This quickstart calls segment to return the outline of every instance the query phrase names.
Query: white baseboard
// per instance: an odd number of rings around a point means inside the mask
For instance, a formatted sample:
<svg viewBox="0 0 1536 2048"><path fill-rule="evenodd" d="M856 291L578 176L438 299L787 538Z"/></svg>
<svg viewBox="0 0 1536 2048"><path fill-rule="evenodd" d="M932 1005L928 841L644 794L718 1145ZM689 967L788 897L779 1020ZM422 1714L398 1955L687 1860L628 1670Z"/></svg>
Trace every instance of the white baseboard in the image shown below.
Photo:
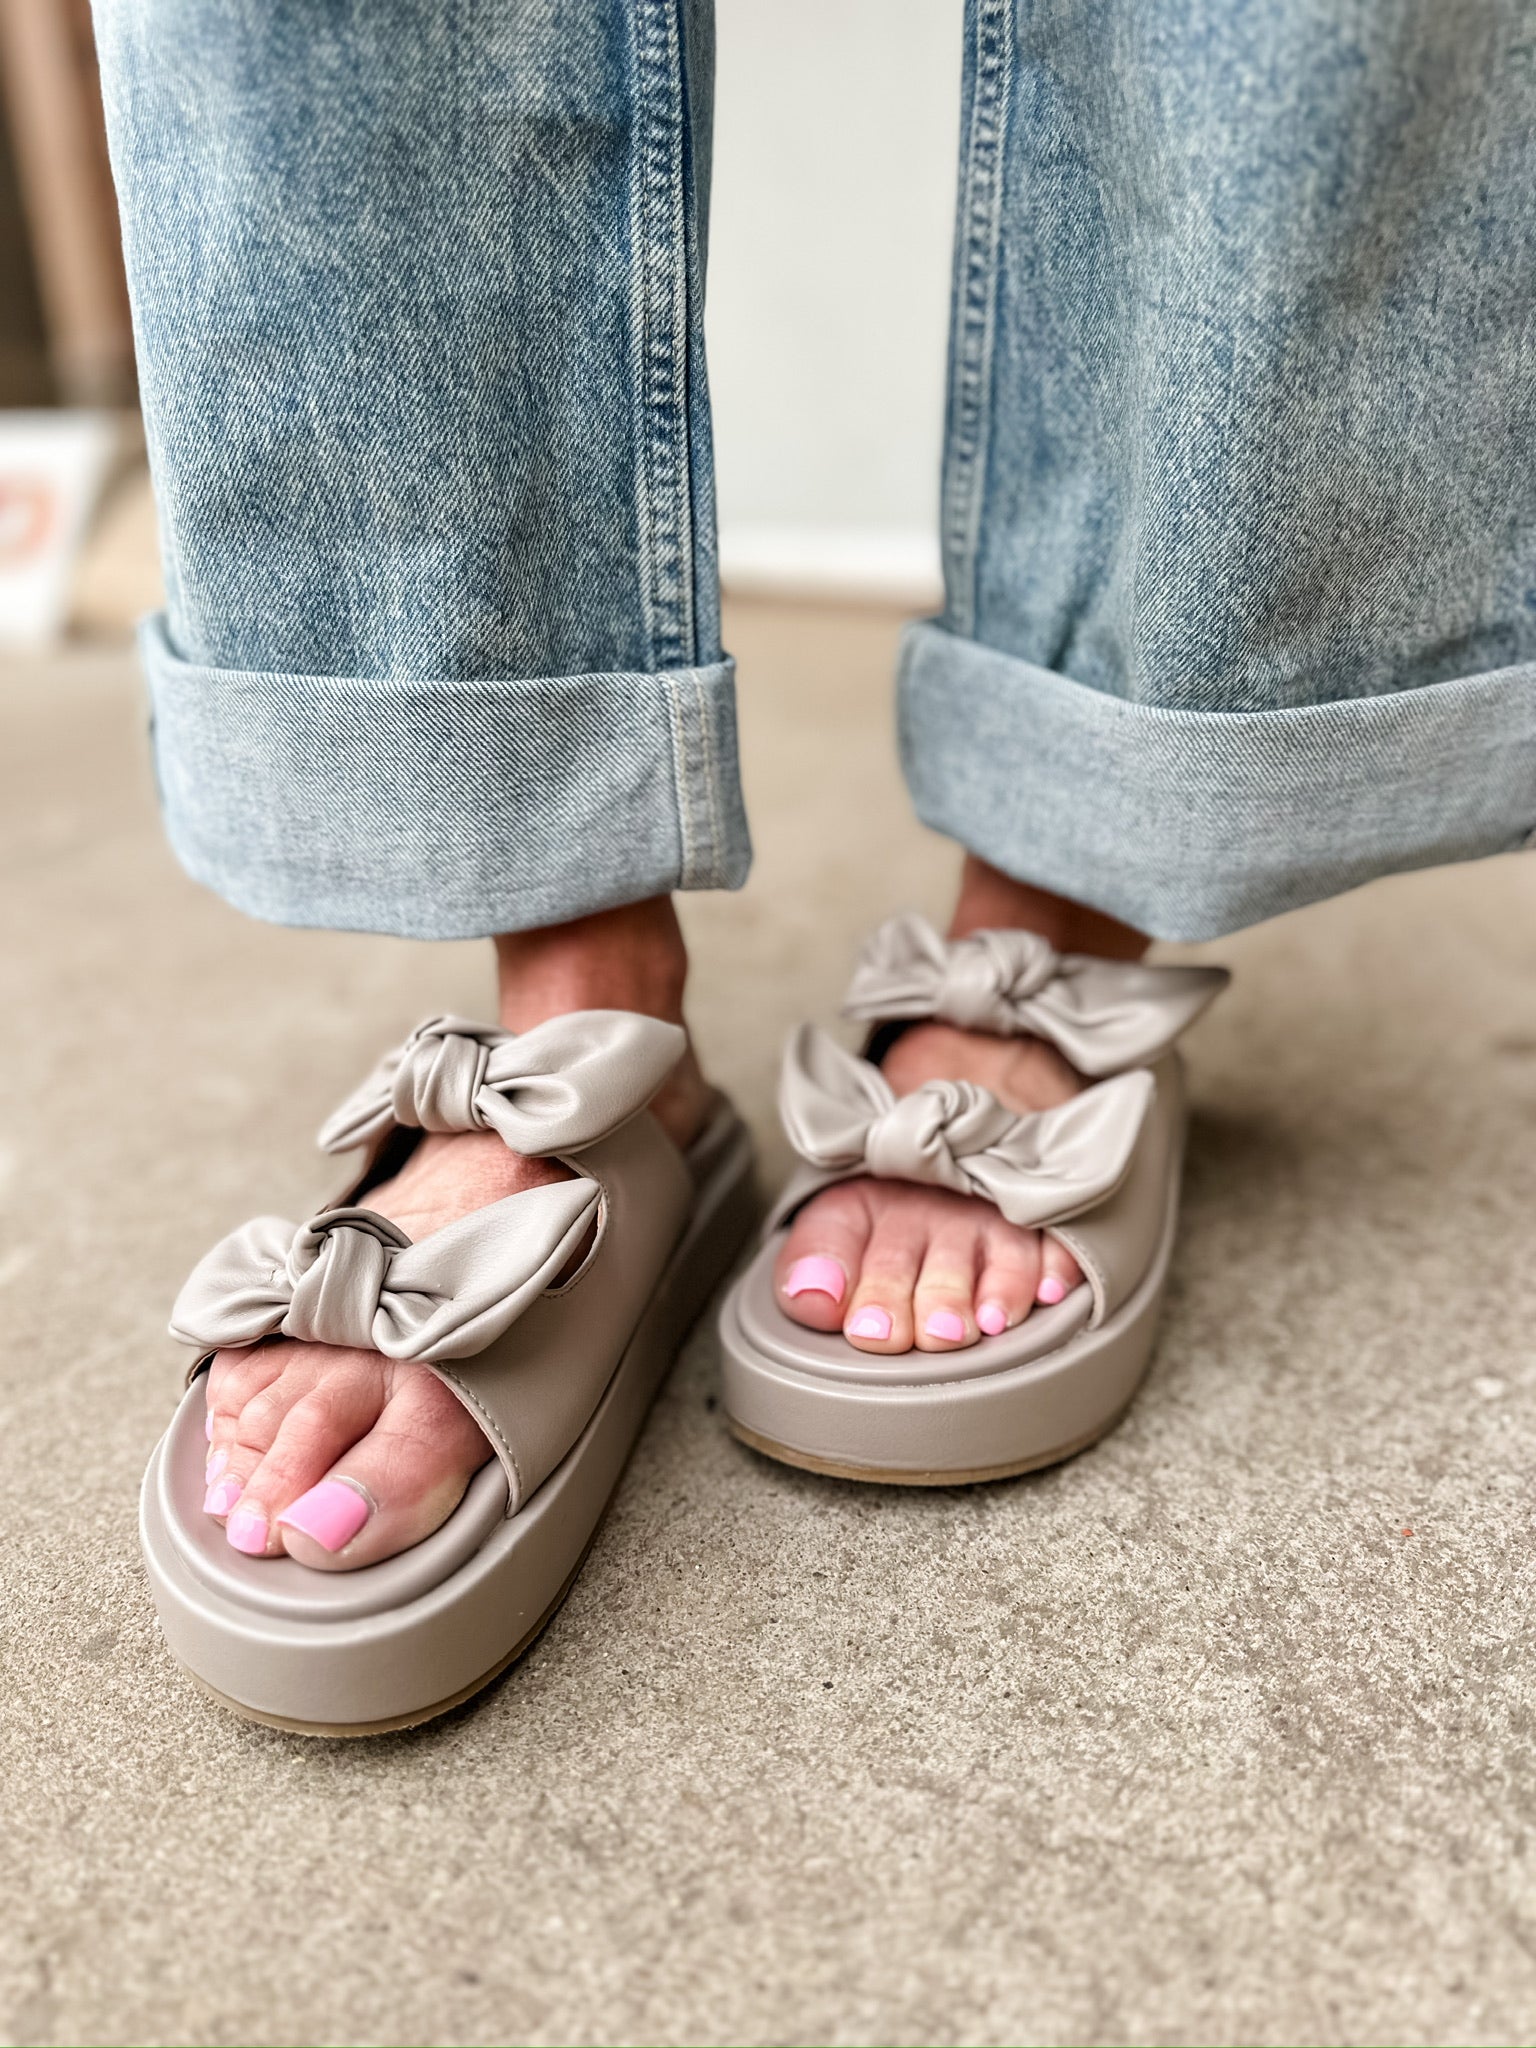
<svg viewBox="0 0 1536 2048"><path fill-rule="evenodd" d="M766 525L723 527L720 538L721 576L727 595L802 597L888 603L919 611L934 609L943 597L937 536L922 530Z"/></svg>

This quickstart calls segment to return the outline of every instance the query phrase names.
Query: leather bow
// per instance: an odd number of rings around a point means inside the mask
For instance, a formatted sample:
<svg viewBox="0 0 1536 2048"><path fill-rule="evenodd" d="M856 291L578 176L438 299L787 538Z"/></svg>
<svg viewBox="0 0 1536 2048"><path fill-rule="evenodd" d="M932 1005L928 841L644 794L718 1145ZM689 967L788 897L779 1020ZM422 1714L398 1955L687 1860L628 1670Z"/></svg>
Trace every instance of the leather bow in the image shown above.
<svg viewBox="0 0 1536 2048"><path fill-rule="evenodd" d="M943 941L923 917L910 912L888 920L869 938L842 1006L847 1016L874 1021L936 1017L961 1027L1006 1036L1035 1035L1055 1045L1081 1074L1101 1077L1159 1059L1226 985L1230 975L1222 968L1144 965L1059 953L1037 934L1016 930L985 930L956 941Z"/></svg>
<svg viewBox="0 0 1536 2048"><path fill-rule="evenodd" d="M975 1083L935 1080L900 1098L875 1066L850 1054L814 1027L802 1026L786 1049L779 1103L786 1131L797 1151L815 1167L841 1177L858 1173L934 1184L983 1198L1021 1228L1061 1222L1097 1204L1119 1186L1157 1085L1145 1068L1112 1078L1045 1112L1016 1114Z"/></svg>
<svg viewBox="0 0 1536 2048"><path fill-rule="evenodd" d="M318 1141L327 1152L340 1152L367 1143L396 1123L435 1132L495 1129L514 1151L533 1157L578 1150L615 1130L646 1105L686 1049L686 1036L680 1027L630 1011L586 1011L560 1016L519 1035L454 1017L431 1018L385 1058L323 1126Z"/></svg>
<svg viewBox="0 0 1536 2048"><path fill-rule="evenodd" d="M370 1349L396 1359L443 1360L472 1356L498 1337L553 1281L575 1252L598 1213L602 1191L592 1179L578 1178L515 1193L415 1242L389 1220L363 1207L326 1210L302 1226L274 1216L257 1217L230 1234L204 1256L183 1287L172 1312L171 1334L204 1352L246 1346L272 1335Z"/></svg>

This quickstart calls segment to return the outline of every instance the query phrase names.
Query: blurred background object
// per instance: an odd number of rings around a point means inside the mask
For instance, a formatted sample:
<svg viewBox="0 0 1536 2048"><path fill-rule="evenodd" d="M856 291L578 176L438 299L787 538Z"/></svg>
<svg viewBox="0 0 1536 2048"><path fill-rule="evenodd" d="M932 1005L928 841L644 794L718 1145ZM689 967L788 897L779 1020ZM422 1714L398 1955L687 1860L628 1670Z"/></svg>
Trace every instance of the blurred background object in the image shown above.
<svg viewBox="0 0 1536 2048"><path fill-rule="evenodd" d="M5 404L33 404L46 399L73 406L127 405L135 393L131 328L87 0L0 0L0 72L6 133L0 156L0 246L7 269L7 289L0 297L0 370Z"/></svg>
<svg viewBox="0 0 1536 2048"><path fill-rule="evenodd" d="M72 579L81 546L119 440L118 421L110 412L69 408L55 412L24 410L0 414L0 648L46 648L60 630L70 609Z"/></svg>
<svg viewBox="0 0 1536 2048"><path fill-rule="evenodd" d="M719 476L722 569L727 591L764 598L831 598L930 609L939 599L937 508L963 0L838 0L720 0L714 195L707 318ZM131 329L87 0L0 0L0 647L35 646L61 634L120 642L159 598L154 519L136 414ZM8 564L5 549L25 544L25 562Z"/></svg>
<svg viewBox="0 0 1536 2048"><path fill-rule="evenodd" d="M706 317L718 460L722 567L727 589L744 594L866 598L930 610L939 599L938 488L956 172L964 0L720 0L714 191Z"/></svg>
<svg viewBox="0 0 1536 2048"><path fill-rule="evenodd" d="M67 627L119 638L158 590L153 548L122 553L121 536L142 530L136 506L148 493L136 420L132 333L87 0L0 0L0 470L0 648L43 647Z"/></svg>

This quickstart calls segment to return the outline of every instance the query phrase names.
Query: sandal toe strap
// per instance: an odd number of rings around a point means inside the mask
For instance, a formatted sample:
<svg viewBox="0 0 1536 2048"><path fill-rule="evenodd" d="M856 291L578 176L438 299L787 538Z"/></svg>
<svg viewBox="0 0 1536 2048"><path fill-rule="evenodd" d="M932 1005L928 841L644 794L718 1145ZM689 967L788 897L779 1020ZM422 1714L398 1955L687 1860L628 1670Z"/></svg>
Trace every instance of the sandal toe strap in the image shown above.
<svg viewBox="0 0 1536 2048"><path fill-rule="evenodd" d="M988 1091L970 1082L937 1079L899 1098L881 1072L811 1026L803 1026L789 1041L781 1079L780 1109L787 1134L799 1155L825 1182L860 1175L927 1183L986 1200L1019 1227L1041 1227L1085 1213L1106 1199L1123 1181L1157 1088L1154 1075L1143 1069L1116 1076L1049 1110L1021 1114L1008 1109ZM802 1181L795 1182L796 1204L807 1199Z"/></svg>
<svg viewBox="0 0 1536 2048"><path fill-rule="evenodd" d="M472 1357L501 1335L560 1274L598 1216L603 1192L594 1180L578 1178L517 1192L414 1242L390 1220L362 1207L331 1208L301 1225L272 1215L255 1218L223 1239L194 1267L173 1308L171 1334L204 1355L276 1337L376 1350L391 1358L432 1361Z"/></svg>

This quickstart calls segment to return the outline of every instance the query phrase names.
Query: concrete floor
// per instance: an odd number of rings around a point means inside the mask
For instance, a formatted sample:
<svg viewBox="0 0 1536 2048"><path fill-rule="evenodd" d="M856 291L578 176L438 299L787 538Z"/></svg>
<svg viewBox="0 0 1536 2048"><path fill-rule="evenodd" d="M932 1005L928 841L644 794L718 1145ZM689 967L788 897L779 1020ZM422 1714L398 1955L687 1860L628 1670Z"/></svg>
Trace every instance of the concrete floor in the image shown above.
<svg viewBox="0 0 1536 2048"><path fill-rule="evenodd" d="M183 879L158 839L130 664L113 654L0 678L5 1016L0 1264L6 1310L0 1485L4 1505L0 2025L11 2042L1502 2042L1536 2037L1530 1558L1536 1442L1536 861L1508 861L1398 880L1208 948L1239 980L1191 1043L1198 1114L1177 1278L1152 1378L1128 1422L1098 1450L1045 1477L925 1496L825 1483L760 1462L729 1440L713 1407L714 1340L701 1329L669 1382L576 1592L532 1655L482 1703L422 1733L322 1747L235 1722L189 1690L162 1652L135 1550L134 1488L178 1382L166 1304L209 1236L259 1208L301 1207L324 1186L309 1133L365 1059L427 1009L484 1004L481 950L280 931L249 924ZM743 897L692 900L697 1022L708 1059L761 1125L770 1172L784 1156L767 1123L777 1042L794 1017L831 1010L860 928L905 901L941 910L954 858L906 817L887 738L892 623L879 616L737 610L748 770L761 863Z"/></svg>

